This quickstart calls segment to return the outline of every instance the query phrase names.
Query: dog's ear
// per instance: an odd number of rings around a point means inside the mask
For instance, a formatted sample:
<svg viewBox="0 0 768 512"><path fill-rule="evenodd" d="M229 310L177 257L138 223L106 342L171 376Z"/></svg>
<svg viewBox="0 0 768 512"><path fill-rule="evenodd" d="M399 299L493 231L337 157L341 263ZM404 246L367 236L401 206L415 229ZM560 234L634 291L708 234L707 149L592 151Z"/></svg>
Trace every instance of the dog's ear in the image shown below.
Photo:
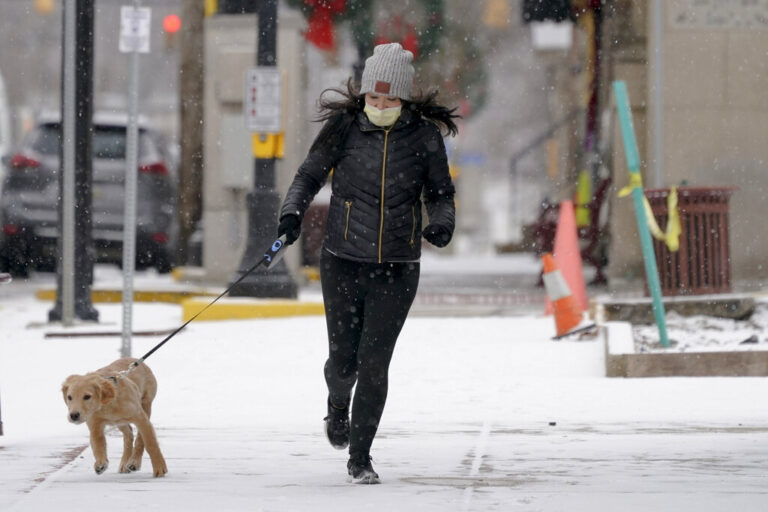
<svg viewBox="0 0 768 512"><path fill-rule="evenodd" d="M75 375L70 375L70 376L66 378L64 382L62 383L62 387L61 389L63 396L65 402L68 402L67 397L68 391L73 379L77 376Z"/></svg>
<svg viewBox="0 0 768 512"><path fill-rule="evenodd" d="M115 398L116 394L116 390L114 386L111 381L103 378L99 386L101 396L100 400L102 404L107 404Z"/></svg>

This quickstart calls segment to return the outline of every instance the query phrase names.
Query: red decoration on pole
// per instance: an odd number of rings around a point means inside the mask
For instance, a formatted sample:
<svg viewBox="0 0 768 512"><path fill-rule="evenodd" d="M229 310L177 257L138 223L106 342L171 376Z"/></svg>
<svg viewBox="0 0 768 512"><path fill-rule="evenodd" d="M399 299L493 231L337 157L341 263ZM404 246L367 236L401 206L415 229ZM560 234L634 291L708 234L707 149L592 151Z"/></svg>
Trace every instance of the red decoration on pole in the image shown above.
<svg viewBox="0 0 768 512"><path fill-rule="evenodd" d="M384 21L380 24L379 31L374 40L375 45L399 42L405 50L411 51L414 56L414 59L418 59L420 47L420 43L415 26L410 23L405 23L402 16L398 15L388 20Z"/></svg>
<svg viewBox="0 0 768 512"><path fill-rule="evenodd" d="M346 0L304 0L306 5L313 8L308 21L309 26L305 34L306 39L322 50L334 50L336 45L335 39L333 17L338 14L343 13L346 9Z"/></svg>
<svg viewBox="0 0 768 512"><path fill-rule="evenodd" d="M402 44L403 48L409 51L414 55L414 59L418 59L419 53L419 39L414 26L409 23L406 27L406 33L403 39Z"/></svg>

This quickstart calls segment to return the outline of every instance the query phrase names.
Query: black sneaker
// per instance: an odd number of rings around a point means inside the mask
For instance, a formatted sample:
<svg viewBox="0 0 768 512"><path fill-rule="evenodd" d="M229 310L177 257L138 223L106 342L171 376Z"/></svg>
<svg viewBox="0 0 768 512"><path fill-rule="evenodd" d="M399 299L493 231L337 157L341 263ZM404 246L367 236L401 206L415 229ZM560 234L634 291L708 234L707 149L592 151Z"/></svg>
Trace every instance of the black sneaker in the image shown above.
<svg viewBox="0 0 768 512"><path fill-rule="evenodd" d="M329 399L327 406L328 408L328 415L324 418L325 426L325 434L332 447L338 450L345 449L349 444L350 427L348 407L339 409L332 405Z"/></svg>
<svg viewBox="0 0 768 512"><path fill-rule="evenodd" d="M352 455L347 464L349 477L348 481L358 484L380 484L381 482L377 473L373 470L371 462L372 458L368 455L356 456L358 455Z"/></svg>

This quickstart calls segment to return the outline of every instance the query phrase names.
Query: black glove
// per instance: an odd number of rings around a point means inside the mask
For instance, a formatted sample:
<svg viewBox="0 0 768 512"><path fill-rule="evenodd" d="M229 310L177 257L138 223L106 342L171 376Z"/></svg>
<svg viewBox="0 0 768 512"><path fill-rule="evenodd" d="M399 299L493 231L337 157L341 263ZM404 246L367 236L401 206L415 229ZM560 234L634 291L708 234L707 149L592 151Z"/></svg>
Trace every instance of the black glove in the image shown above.
<svg viewBox="0 0 768 512"><path fill-rule="evenodd" d="M446 246L450 241L452 237L452 232L444 226L437 224L429 224L423 231L422 235L428 242L437 247L441 248Z"/></svg>
<svg viewBox="0 0 768 512"><path fill-rule="evenodd" d="M278 230L278 237L286 234L286 245L291 245L299 238L301 231L301 223L298 216L293 214L287 214L280 219Z"/></svg>

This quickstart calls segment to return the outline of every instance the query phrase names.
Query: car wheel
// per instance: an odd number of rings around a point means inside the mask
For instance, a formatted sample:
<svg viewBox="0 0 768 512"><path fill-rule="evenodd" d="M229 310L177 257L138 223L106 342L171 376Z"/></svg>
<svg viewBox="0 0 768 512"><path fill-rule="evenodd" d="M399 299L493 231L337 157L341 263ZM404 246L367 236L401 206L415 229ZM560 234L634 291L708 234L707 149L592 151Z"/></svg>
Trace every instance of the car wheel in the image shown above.
<svg viewBox="0 0 768 512"><path fill-rule="evenodd" d="M36 271L43 272L56 272L56 262L50 259L44 258L37 259L34 266Z"/></svg>
<svg viewBox="0 0 768 512"><path fill-rule="evenodd" d="M57 263L56 258L51 256L53 250L55 254L55 250L46 249L41 246L36 250L30 250L28 257L29 265L37 271L42 272L56 272Z"/></svg>
<svg viewBox="0 0 768 512"><path fill-rule="evenodd" d="M170 272L174 268L168 256L165 252L155 254L155 267L158 273L162 274L166 274Z"/></svg>
<svg viewBox="0 0 768 512"><path fill-rule="evenodd" d="M0 249L0 270L7 272L14 276L21 277L28 277L30 268L26 247L12 246L6 245Z"/></svg>
<svg viewBox="0 0 768 512"><path fill-rule="evenodd" d="M137 243L135 266L135 270L139 271L143 271L152 266L153 262L153 255L147 247Z"/></svg>

